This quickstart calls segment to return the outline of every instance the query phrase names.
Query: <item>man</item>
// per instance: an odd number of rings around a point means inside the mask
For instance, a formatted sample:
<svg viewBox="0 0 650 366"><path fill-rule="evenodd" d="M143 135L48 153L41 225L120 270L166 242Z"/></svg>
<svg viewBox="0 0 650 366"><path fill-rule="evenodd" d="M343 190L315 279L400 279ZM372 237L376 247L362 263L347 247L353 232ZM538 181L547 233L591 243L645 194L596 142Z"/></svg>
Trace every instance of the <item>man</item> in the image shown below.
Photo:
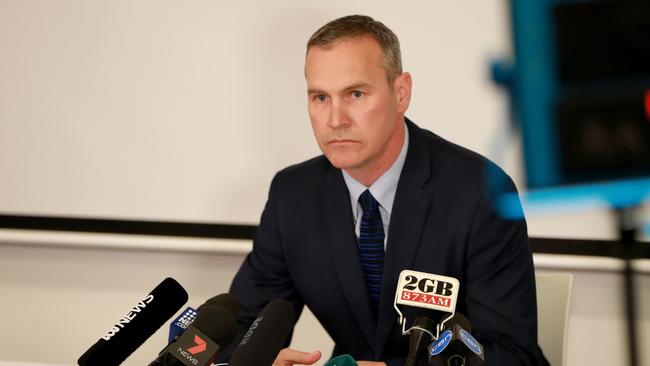
<svg viewBox="0 0 650 366"><path fill-rule="evenodd" d="M330 22L317 31L308 42L305 66L309 113L315 137L324 155L285 169L275 176L251 252L233 281L231 292L242 305L237 319L244 330L268 302L276 298L289 299L299 313L306 303L336 343L334 355L349 353L363 366L402 365L408 350L408 338L402 335L392 303L400 270L409 269L458 278L461 282L457 310L467 316L472 324L474 336L485 346L486 365L533 365L536 346L536 306L533 265L524 221L505 221L495 213L486 181L487 160L420 128L403 116L410 102L412 84L411 75L402 71L398 38L386 26L366 16L348 16ZM320 352L307 353L287 348L280 352L274 365L311 365L321 357ZM433 313L425 309L412 308L404 310L408 319ZM502 180L514 191L514 185L501 170L492 166ZM427 364L425 355L419 364Z"/></svg>

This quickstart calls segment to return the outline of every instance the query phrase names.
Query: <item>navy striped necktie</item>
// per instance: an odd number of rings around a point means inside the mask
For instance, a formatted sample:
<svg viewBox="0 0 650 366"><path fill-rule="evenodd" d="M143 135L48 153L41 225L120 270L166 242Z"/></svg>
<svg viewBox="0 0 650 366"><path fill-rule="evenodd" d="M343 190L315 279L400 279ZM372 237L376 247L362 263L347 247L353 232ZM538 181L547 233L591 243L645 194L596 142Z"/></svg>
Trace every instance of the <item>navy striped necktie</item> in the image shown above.
<svg viewBox="0 0 650 366"><path fill-rule="evenodd" d="M367 289L371 304L376 316L380 299L381 282L384 257L384 239L385 237L383 224L379 208L379 204L372 195L369 190L365 190L359 198L359 203L362 205L363 213L360 224L359 240L358 247Z"/></svg>

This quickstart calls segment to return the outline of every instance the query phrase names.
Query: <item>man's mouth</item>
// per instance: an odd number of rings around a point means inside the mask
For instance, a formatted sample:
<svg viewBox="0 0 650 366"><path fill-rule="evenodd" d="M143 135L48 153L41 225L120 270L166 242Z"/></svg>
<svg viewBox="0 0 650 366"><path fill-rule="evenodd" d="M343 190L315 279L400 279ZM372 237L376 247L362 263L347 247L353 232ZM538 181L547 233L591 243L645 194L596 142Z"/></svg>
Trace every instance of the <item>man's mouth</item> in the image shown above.
<svg viewBox="0 0 650 366"><path fill-rule="evenodd" d="M329 141L329 144L340 145L344 144L348 144L357 143L357 141L356 140L348 139L334 139Z"/></svg>

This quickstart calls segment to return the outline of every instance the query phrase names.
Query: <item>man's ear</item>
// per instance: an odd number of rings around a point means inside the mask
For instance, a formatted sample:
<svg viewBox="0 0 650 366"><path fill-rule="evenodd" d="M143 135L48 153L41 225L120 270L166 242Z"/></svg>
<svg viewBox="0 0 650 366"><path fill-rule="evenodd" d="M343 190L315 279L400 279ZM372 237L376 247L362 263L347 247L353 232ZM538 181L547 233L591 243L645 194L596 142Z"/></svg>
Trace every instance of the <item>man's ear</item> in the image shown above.
<svg viewBox="0 0 650 366"><path fill-rule="evenodd" d="M405 72L395 78L394 85L394 90L396 91L396 95L398 106L398 113L404 113L408 108L410 103L412 86L412 79L410 73Z"/></svg>

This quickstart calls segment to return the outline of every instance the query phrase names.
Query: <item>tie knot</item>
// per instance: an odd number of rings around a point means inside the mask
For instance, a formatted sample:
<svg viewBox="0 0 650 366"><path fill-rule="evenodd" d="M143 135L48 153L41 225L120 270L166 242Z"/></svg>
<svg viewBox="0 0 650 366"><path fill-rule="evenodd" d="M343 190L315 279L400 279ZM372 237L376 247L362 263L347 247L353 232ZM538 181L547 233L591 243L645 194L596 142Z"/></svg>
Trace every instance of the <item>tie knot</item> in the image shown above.
<svg viewBox="0 0 650 366"><path fill-rule="evenodd" d="M361 195L359 198L359 202L364 212L365 213L378 212L379 204L377 200L373 197L369 190L365 190Z"/></svg>

